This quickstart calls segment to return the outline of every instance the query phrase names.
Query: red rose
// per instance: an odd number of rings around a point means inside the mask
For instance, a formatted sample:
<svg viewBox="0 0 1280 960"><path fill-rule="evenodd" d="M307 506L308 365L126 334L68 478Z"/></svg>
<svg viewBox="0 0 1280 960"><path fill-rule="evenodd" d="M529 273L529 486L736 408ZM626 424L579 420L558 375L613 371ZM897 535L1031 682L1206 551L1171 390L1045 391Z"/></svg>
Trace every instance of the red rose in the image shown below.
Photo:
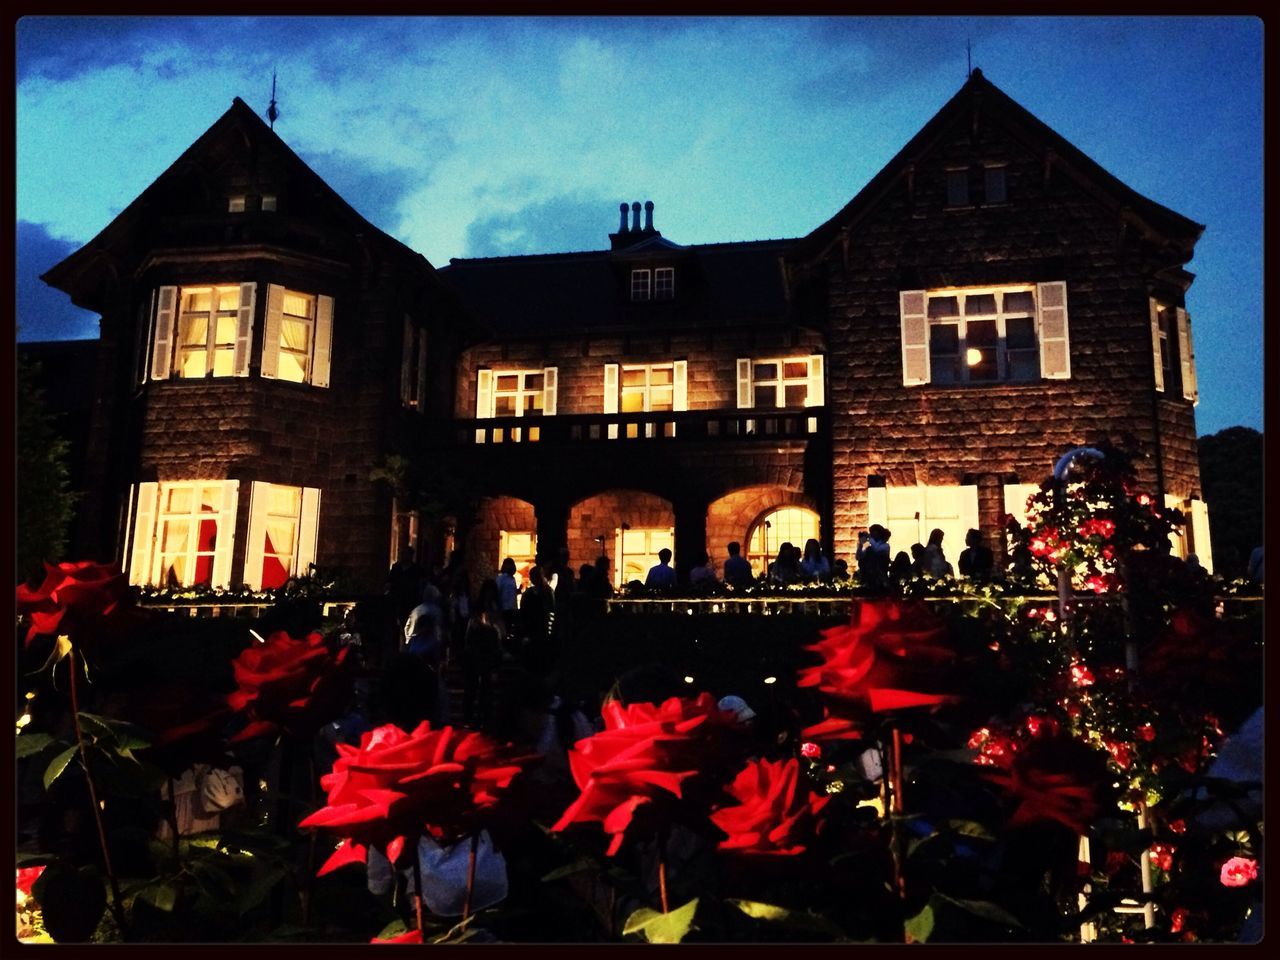
<svg viewBox="0 0 1280 960"><path fill-rule="evenodd" d="M1173 933L1179 933L1183 932L1191 913L1185 908L1179 907L1174 909L1170 915L1170 931Z"/></svg>
<svg viewBox="0 0 1280 960"><path fill-rule="evenodd" d="M24 642L27 647L37 635L60 633L64 634L94 629L95 620L109 616L131 598L125 578L115 566L84 561L45 565L46 577L40 587L34 590L23 584L16 586L17 611L31 618Z"/></svg>
<svg viewBox="0 0 1280 960"><path fill-rule="evenodd" d="M1088 824L1102 809L1099 793L1110 778L1101 755L1095 750L1069 737L1041 737L1030 741L1015 753L1007 768L984 771L984 776L1003 789L1016 806L1006 825L1013 827L1039 822L1057 822L1077 833L1085 832Z"/></svg>
<svg viewBox="0 0 1280 960"><path fill-rule="evenodd" d="M422 932L415 928L397 935L386 938L376 938L371 939L370 943L375 944L395 944L399 943L412 944L423 944L423 938Z"/></svg>
<svg viewBox="0 0 1280 960"><path fill-rule="evenodd" d="M823 720L816 724L803 728L800 735L806 740L822 742L834 740L860 740L864 738L863 726L851 718L836 715L824 706L823 713Z"/></svg>
<svg viewBox="0 0 1280 960"><path fill-rule="evenodd" d="M26 868L16 868L16 892L21 895L17 898L20 904L32 896L32 887L45 869L44 865Z"/></svg>
<svg viewBox="0 0 1280 960"><path fill-rule="evenodd" d="M1238 856L1229 859L1222 865L1220 873L1220 882L1226 887L1241 887L1256 879L1258 874L1256 861L1252 859Z"/></svg>
<svg viewBox="0 0 1280 960"><path fill-rule="evenodd" d="M1176 849L1174 846L1162 843L1154 843L1150 849L1150 861L1163 871L1168 872L1172 871L1173 861L1173 856Z"/></svg>
<svg viewBox="0 0 1280 960"><path fill-rule="evenodd" d="M433 731L426 720L409 733L391 724L364 733L359 747L338 743L338 757L331 772L321 777L320 784L327 792L326 805L300 822L300 828L324 828L344 838L344 842L318 871L319 876L352 862L366 862L369 846L382 850L390 862L398 860L408 840L427 832L441 842L453 842L477 828L515 778L536 757L519 755L482 734L445 727Z"/></svg>
<svg viewBox="0 0 1280 960"><path fill-rule="evenodd" d="M796 686L817 688L834 699L865 704L873 712L941 704L952 698L945 695L915 692L901 687L917 673L923 677L935 673L939 665L953 659L953 652L940 643L945 637L945 625L921 605L894 600L856 601L850 624L822 631L820 642L805 648L823 658L820 665L800 669Z"/></svg>
<svg viewBox="0 0 1280 960"><path fill-rule="evenodd" d="M264 643L255 643L245 649L232 664L238 689L227 696L227 702L233 711L245 713L251 722L230 742L239 742L253 737L282 731L294 737L306 738L339 714L349 699L354 678L347 660L350 648L345 646L334 653L329 650L320 634L314 632L303 639L296 639L281 631L270 635Z"/></svg>
<svg viewBox="0 0 1280 960"><path fill-rule="evenodd" d="M800 751L801 755L807 759L820 759L822 755L822 749L819 744L806 741L801 744Z"/></svg>
<svg viewBox="0 0 1280 960"><path fill-rule="evenodd" d="M619 849L637 811L654 812L655 807L683 797L683 785L715 758L718 738L734 723L734 714L720 710L711 695L703 693L693 700L673 697L661 704L639 703L624 707L617 701L609 701L603 709L604 731L579 741L569 753L570 770L581 793L551 829L561 831L576 823L599 822L612 837L607 853L612 856Z"/></svg>
<svg viewBox="0 0 1280 960"><path fill-rule="evenodd" d="M800 787L799 762L792 758L785 761L752 760L737 776L727 790L739 803L721 808L711 814L711 820L729 836L719 844L719 849L753 855L793 855L805 851L805 842L815 826L815 819L830 799Z"/></svg>

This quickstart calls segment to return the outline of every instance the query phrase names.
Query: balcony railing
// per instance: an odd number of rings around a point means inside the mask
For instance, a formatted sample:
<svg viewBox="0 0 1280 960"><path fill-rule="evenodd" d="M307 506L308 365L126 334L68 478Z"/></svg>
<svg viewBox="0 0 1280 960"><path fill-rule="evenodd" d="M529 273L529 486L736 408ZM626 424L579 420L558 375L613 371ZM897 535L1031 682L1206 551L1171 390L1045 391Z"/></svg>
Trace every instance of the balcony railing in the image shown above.
<svg viewBox="0 0 1280 960"><path fill-rule="evenodd" d="M611 414L560 415L548 417L512 417L453 421L447 425L452 441L460 445L600 443L648 443L731 440L754 441L804 440L825 430L825 409L816 407L790 410L713 410Z"/></svg>

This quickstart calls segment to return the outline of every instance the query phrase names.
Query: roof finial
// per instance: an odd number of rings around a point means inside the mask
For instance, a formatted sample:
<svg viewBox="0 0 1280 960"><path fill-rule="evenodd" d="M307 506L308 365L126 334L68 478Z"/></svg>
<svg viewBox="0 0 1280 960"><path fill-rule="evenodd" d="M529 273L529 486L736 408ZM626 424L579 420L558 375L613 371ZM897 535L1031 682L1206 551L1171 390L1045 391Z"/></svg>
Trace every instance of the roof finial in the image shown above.
<svg viewBox="0 0 1280 960"><path fill-rule="evenodd" d="M968 38L966 41L967 59L967 79L972 78L971 42Z"/></svg>
<svg viewBox="0 0 1280 960"><path fill-rule="evenodd" d="M272 90L270 103L266 114L272 130L274 129L274 123L280 114L277 104L276 97L276 71L273 67Z"/></svg>

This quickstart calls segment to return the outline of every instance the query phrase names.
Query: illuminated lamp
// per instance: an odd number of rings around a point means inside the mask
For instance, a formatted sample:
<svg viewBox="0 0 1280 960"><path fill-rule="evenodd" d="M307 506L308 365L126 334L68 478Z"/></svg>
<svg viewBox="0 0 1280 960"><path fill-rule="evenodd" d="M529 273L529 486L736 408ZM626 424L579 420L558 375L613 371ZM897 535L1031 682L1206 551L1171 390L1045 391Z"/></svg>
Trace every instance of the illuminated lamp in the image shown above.
<svg viewBox="0 0 1280 960"><path fill-rule="evenodd" d="M969 347L966 352L966 361L969 366L975 366L982 362L982 352L977 348Z"/></svg>

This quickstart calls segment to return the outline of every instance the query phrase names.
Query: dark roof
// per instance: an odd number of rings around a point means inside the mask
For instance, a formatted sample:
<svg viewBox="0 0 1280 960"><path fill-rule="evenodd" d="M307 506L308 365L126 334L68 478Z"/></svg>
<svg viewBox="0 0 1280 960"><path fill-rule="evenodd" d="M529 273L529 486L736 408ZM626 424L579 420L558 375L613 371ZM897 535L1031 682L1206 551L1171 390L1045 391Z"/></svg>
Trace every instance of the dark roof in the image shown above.
<svg viewBox="0 0 1280 960"><path fill-rule="evenodd" d="M1152 230L1181 247L1189 260L1195 242L1204 230L1203 226L1140 194L1115 177L985 78L980 69L975 69L964 85L844 208L797 243L788 256L788 260L803 261L819 254L847 227L851 227L881 199L885 192L895 184L907 165L928 152L958 117L978 103L984 116L997 117L1017 128L1054 153L1056 160L1083 180L1091 182L1120 209L1126 207Z"/></svg>
<svg viewBox="0 0 1280 960"><path fill-rule="evenodd" d="M786 319L787 309L780 259L795 240L783 239L684 246L643 244L623 250L453 260L438 273L468 307L498 335L505 337L550 335L613 328L656 328L780 322ZM671 266L675 267L675 298L669 301L630 302L629 278L632 267Z"/></svg>

